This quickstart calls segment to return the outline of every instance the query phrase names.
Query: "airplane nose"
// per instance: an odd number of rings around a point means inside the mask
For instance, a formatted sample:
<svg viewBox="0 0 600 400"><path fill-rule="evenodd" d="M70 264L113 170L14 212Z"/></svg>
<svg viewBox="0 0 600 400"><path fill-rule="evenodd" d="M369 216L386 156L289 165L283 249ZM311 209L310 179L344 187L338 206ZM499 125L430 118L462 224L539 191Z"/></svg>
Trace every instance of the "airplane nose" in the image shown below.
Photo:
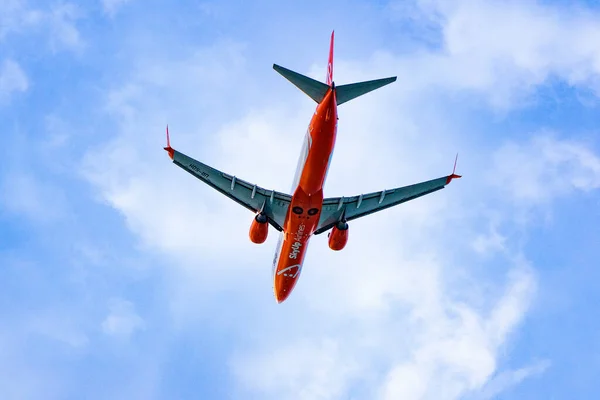
<svg viewBox="0 0 600 400"><path fill-rule="evenodd" d="M275 275L274 287L274 291L275 297L278 303L282 303L284 301L289 297L295 286L298 280L299 275L301 270L301 264L297 264L279 270Z"/></svg>
<svg viewBox="0 0 600 400"><path fill-rule="evenodd" d="M279 304L286 300L289 295L289 294L291 292L284 287L277 291L275 297L278 304Z"/></svg>

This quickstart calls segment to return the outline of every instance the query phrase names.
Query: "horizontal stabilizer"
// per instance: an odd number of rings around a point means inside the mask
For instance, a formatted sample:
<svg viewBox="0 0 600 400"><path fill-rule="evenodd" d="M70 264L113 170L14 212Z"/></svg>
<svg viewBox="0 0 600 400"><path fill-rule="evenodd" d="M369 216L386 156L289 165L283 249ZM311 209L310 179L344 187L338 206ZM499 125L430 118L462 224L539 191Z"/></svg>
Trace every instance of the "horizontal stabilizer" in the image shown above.
<svg viewBox="0 0 600 400"><path fill-rule="evenodd" d="M315 101L315 102L320 103L323 99L329 88L329 86L323 83L285 68L275 64L273 64L273 69L279 73Z"/></svg>
<svg viewBox="0 0 600 400"><path fill-rule="evenodd" d="M336 94L337 104L340 105L355 98L365 94L386 85L396 81L397 77L390 77L381 79L368 81L349 84L338 86L336 88Z"/></svg>

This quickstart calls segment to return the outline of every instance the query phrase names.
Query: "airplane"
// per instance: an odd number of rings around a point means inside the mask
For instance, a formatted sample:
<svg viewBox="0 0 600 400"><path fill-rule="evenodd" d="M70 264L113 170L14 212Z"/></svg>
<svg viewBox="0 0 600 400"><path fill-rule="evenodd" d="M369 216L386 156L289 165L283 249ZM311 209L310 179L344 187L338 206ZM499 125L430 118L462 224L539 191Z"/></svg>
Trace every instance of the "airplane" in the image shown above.
<svg viewBox="0 0 600 400"><path fill-rule="evenodd" d="M348 221L374 213L440 190L460 175L455 174L457 157L452 174L412 185L371 193L347 197L336 197L324 198L324 185L332 158L338 127L338 106L397 80L393 77L336 86L333 80L334 31L330 39L329 59L327 65L326 84L273 63L275 70L316 102L317 106L306 133L293 182L291 194L268 190L211 167L172 148L167 125L167 152L173 163L226 196L255 213L249 232L249 239L256 244L262 244L267 240L269 224L280 233L273 261L272 270L274 295L278 304L284 302L295 287L301 273L308 244L312 235L318 235L328 231L328 246L335 251L343 250L348 240Z"/></svg>

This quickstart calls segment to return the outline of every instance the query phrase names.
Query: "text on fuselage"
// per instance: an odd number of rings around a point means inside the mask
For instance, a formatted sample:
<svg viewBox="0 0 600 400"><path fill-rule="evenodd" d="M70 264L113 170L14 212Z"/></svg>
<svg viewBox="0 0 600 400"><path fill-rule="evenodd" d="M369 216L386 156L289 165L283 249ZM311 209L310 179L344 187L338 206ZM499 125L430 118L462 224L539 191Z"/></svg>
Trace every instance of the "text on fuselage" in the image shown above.
<svg viewBox="0 0 600 400"><path fill-rule="evenodd" d="M296 259L302 245L302 241L304 236L305 225L302 223L298 226L298 230L293 238L294 242L291 247L293 248L289 254L289 258L292 259Z"/></svg>

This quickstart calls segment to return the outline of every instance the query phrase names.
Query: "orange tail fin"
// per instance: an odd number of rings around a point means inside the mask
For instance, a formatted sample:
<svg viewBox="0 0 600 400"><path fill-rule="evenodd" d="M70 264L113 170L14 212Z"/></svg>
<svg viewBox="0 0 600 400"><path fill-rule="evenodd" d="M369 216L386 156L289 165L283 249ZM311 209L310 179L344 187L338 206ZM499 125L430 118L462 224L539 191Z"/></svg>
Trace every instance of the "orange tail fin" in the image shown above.
<svg viewBox="0 0 600 400"><path fill-rule="evenodd" d="M332 31L330 43L329 57L328 61L327 70L326 84L331 87L333 80L333 68L334 46L334 31Z"/></svg>

